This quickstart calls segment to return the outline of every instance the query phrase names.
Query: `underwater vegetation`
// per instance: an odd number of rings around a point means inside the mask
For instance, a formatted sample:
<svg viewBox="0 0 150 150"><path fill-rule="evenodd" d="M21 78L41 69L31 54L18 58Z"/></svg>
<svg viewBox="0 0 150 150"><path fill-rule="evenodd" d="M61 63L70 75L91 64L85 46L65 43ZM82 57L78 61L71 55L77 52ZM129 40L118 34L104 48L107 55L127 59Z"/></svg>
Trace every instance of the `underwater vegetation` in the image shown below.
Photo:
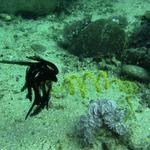
<svg viewBox="0 0 150 150"><path fill-rule="evenodd" d="M52 90L52 94L56 95L61 92L62 94L67 92L69 94L73 96L79 92L81 97L84 99L84 98L88 98L89 94L88 95L89 86L91 87L89 88L94 88L97 93L104 91L110 88L114 83L117 89L118 87L120 91L125 92L125 93L130 95L131 94L133 95L138 93L139 92L139 88L137 84L131 81L118 79L114 77L111 77L111 79L106 71L99 70L101 71L94 72L90 71L84 71L80 73L74 73L66 74L62 81L61 81L59 85L58 84L54 85Z"/></svg>
<svg viewBox="0 0 150 150"><path fill-rule="evenodd" d="M77 126L76 127L76 133L80 140L81 145L84 147L91 146L94 144L96 135L96 132L98 132L103 128L107 129L107 130L116 134L120 136L122 136L126 134L128 129L126 124L125 123L125 112L122 110L118 109L116 104L115 101L105 99L99 100L91 100L89 104L89 107L87 115L85 115L81 116L80 120Z"/></svg>
<svg viewBox="0 0 150 150"><path fill-rule="evenodd" d="M79 91L82 98L87 98L88 96L88 88L89 82L87 81L90 81L90 84L94 87L96 92L100 92L100 91L108 89L109 86L107 74L106 72L102 71L97 72L97 73L96 77L92 72L88 71L85 71L80 74L76 73L67 75L60 84L60 86L54 86L53 91L53 92L57 94L59 91L64 92L68 91L69 94L73 96L74 95Z"/></svg>
<svg viewBox="0 0 150 150"><path fill-rule="evenodd" d="M60 97L66 96L66 94L73 96L77 94L84 100L89 100L90 96L89 94L92 89L97 94L101 92L107 92L108 89L115 85L115 88L122 92L126 94L126 96L122 98L122 101L125 102L127 111L126 121L130 118L135 114L135 111L133 107L133 103L132 100L134 99L133 97L140 92L140 88L139 87L136 83L131 81L118 79L114 77L112 77L110 78L107 72L103 71L93 72L89 71L85 71L81 73L79 73L66 75L62 81L59 85L57 84L54 85L52 91L52 95L55 97L59 97L58 95L61 93Z"/></svg>

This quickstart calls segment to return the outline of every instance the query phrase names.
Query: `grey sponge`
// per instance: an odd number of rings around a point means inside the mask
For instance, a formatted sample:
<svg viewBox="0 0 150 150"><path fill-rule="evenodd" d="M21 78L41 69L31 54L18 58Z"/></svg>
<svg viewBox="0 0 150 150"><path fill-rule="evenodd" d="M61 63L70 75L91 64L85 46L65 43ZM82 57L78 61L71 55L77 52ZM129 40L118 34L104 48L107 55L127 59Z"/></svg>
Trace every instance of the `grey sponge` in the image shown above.
<svg viewBox="0 0 150 150"><path fill-rule="evenodd" d="M82 144L82 145L86 146L93 145L95 138L95 132L100 129L104 127L118 135L122 136L127 133L127 127L124 122L125 118L125 114L123 110L119 110L116 105L115 101L108 100L104 99L105 100L91 100L89 106L88 114L83 116L81 116L79 124L77 126L77 131L78 137L79 137Z"/></svg>

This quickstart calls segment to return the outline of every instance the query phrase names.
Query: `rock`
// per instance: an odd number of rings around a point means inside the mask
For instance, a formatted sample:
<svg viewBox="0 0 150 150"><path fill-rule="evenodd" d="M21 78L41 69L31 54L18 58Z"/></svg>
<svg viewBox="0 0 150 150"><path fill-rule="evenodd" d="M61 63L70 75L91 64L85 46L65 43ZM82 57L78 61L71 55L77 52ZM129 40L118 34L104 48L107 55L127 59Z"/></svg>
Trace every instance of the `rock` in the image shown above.
<svg viewBox="0 0 150 150"><path fill-rule="evenodd" d="M61 7L62 9L62 5L64 7L68 6L69 3L73 1L74 0L72 0L68 2L65 0L27 0L29 1L25 0L0 0L0 13L15 14L19 14L23 13L23 15L27 15L31 14L32 16L36 16L49 14L51 12L55 11L55 10L60 8Z"/></svg>
<svg viewBox="0 0 150 150"><path fill-rule="evenodd" d="M31 47L34 51L38 53L42 53L46 51L47 49L44 45L38 44L32 44Z"/></svg>
<svg viewBox="0 0 150 150"><path fill-rule="evenodd" d="M49 12L54 11L55 7L56 9L57 3L59 0L32 0L28 1L24 0L6 0L8 1L4 0L0 0L0 12L2 13L4 12L10 14L8 13L12 14L16 14L18 12L25 11L32 12L43 15L44 14L48 13Z"/></svg>
<svg viewBox="0 0 150 150"><path fill-rule="evenodd" d="M128 21L126 17L121 15L114 15L116 16L112 16L107 19L111 19L109 20L115 22L121 26L121 27L126 28L127 24L128 26Z"/></svg>
<svg viewBox="0 0 150 150"><path fill-rule="evenodd" d="M150 35L150 12L148 11L142 16L141 17L141 25L135 29L133 33L131 35L129 39L129 47L132 48L136 48L143 47L150 48L150 37L149 39Z"/></svg>
<svg viewBox="0 0 150 150"><path fill-rule="evenodd" d="M142 104L143 104L148 107L150 108L150 89L145 89L142 91L142 95L141 98L142 96L141 103Z"/></svg>
<svg viewBox="0 0 150 150"><path fill-rule="evenodd" d="M79 28L73 28L69 30L65 30L70 32L64 34L66 35L70 35L70 33L75 33L74 35L67 37L68 36L64 37L67 38L69 42L68 43L68 50L75 55L79 56L96 57L107 56L111 56L117 54L119 55L122 51L124 48L126 41L126 35L124 31L120 26L120 25L113 21L112 21L106 19L102 19L95 21L88 24L85 24L84 28L82 23L81 25L81 29L78 24L76 26Z"/></svg>
<svg viewBox="0 0 150 150"><path fill-rule="evenodd" d="M7 14L3 13L1 14L0 15L0 19L6 21L7 22L12 21L12 16L11 16Z"/></svg>
<svg viewBox="0 0 150 150"><path fill-rule="evenodd" d="M128 64L137 65L141 66L149 70L150 73L150 66L149 68L150 64L150 48L140 47L142 48L133 48L125 49L122 55L122 56L124 63Z"/></svg>
<svg viewBox="0 0 150 150"><path fill-rule="evenodd" d="M80 31L87 27L89 24L90 22L91 24L91 16L89 16L91 15L87 16L81 20L77 21L74 22L70 24L65 26L64 29L64 33L63 37L64 37L63 41L59 41L61 46L62 43L62 45L65 49L65 46L71 47L71 46L74 41L79 35Z"/></svg>
<svg viewBox="0 0 150 150"><path fill-rule="evenodd" d="M149 82L150 80L150 76L148 72L148 71L141 67L134 65L123 65L121 69L121 74L125 75L129 78L138 80L146 82Z"/></svg>

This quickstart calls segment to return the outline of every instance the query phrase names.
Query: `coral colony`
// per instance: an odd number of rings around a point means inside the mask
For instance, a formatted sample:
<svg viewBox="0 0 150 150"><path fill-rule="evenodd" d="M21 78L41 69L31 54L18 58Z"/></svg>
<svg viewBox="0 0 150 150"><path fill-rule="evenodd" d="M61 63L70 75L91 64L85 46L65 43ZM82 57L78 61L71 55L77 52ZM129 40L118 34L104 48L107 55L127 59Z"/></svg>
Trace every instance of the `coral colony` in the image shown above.
<svg viewBox="0 0 150 150"><path fill-rule="evenodd" d="M77 130L77 134L80 139L81 144L85 146L93 145L95 139L95 135L96 131L97 131L104 127L112 132L118 134L116 135L122 136L126 134L127 132L127 127L124 122L125 118L125 114L123 110L119 110L117 107L115 102L114 101L103 99L105 100L91 100L89 106L88 114L86 115L81 116L80 121L76 128Z"/></svg>

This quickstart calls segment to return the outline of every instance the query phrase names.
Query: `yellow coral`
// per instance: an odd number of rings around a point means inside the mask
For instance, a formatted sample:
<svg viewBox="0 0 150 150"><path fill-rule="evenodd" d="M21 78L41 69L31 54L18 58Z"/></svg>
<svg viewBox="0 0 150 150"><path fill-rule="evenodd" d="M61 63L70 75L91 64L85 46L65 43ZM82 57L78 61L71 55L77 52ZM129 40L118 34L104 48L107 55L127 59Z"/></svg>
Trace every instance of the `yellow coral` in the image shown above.
<svg viewBox="0 0 150 150"><path fill-rule="evenodd" d="M131 101L135 98L133 98L138 92L139 94L140 89L138 85L134 82L126 80L114 79L111 81L111 84L115 83L114 84L116 85L116 89L118 87L120 91L127 94L124 99L127 103L128 105L128 113L127 113L125 121L126 121L131 117L135 116L135 110L133 105L133 101Z"/></svg>
<svg viewBox="0 0 150 150"><path fill-rule="evenodd" d="M73 96L74 95L75 95L77 91L79 91L82 98L84 98L88 97L88 89L90 85L94 88L96 89L94 90L98 93L102 91L106 90L111 87L114 83L119 89L119 90L127 94L133 94L131 95L138 93L139 89L136 83L130 81L117 79L112 77L113 78L108 78L108 76L107 72L103 71L93 72L89 71L85 71L80 73L69 74L65 77L58 87L54 87L53 91L55 92L53 93L61 93L65 91L68 91L69 94Z"/></svg>
<svg viewBox="0 0 150 150"><path fill-rule="evenodd" d="M89 71L85 71L80 73L69 74L66 76L65 77L59 85L53 87L53 93L57 96L58 94L62 94L65 91L68 95L68 93L73 96L74 95L79 91L80 94L83 99L86 98L88 98L88 91L91 86L93 86L93 87L97 93L104 91L108 89L113 85L115 85L115 88L122 92L127 94L125 98L122 98L127 102L128 106L128 113L126 117L126 121L132 116L133 116L135 111L133 105L132 100L134 95L136 95L139 91L140 88L138 86L135 82L124 80L118 79L114 77L108 78L108 76L107 72L103 71L93 72Z"/></svg>
<svg viewBox="0 0 150 150"><path fill-rule="evenodd" d="M135 111L133 105L131 101L132 97L131 95L127 96L125 99L127 102L129 107L128 112L126 116L125 121L126 121L131 117L134 115L135 115Z"/></svg>
<svg viewBox="0 0 150 150"><path fill-rule="evenodd" d="M92 82L93 87L95 87L96 91L96 92L100 92L103 89L108 89L109 84L107 72L101 71L97 72L99 73L94 73L98 75L94 75L92 72L88 71L83 72L81 75L80 75L76 73L77 74L70 74L64 78L64 80L62 82L60 87L61 91L61 92L65 90L69 91L70 96L71 95L75 95L76 92L75 92L77 88L80 92L80 94L82 98L86 98L88 94L88 87L87 82L90 81ZM103 80L102 88L100 88L100 81ZM54 89L53 91L59 91L55 89ZM77 84L77 85L74 84L78 83Z"/></svg>
<svg viewBox="0 0 150 150"><path fill-rule="evenodd" d="M136 83L132 82L133 81L124 80L116 79L115 82L118 86L120 91L121 91L127 94L133 94L131 95L136 94L139 92L139 88Z"/></svg>

